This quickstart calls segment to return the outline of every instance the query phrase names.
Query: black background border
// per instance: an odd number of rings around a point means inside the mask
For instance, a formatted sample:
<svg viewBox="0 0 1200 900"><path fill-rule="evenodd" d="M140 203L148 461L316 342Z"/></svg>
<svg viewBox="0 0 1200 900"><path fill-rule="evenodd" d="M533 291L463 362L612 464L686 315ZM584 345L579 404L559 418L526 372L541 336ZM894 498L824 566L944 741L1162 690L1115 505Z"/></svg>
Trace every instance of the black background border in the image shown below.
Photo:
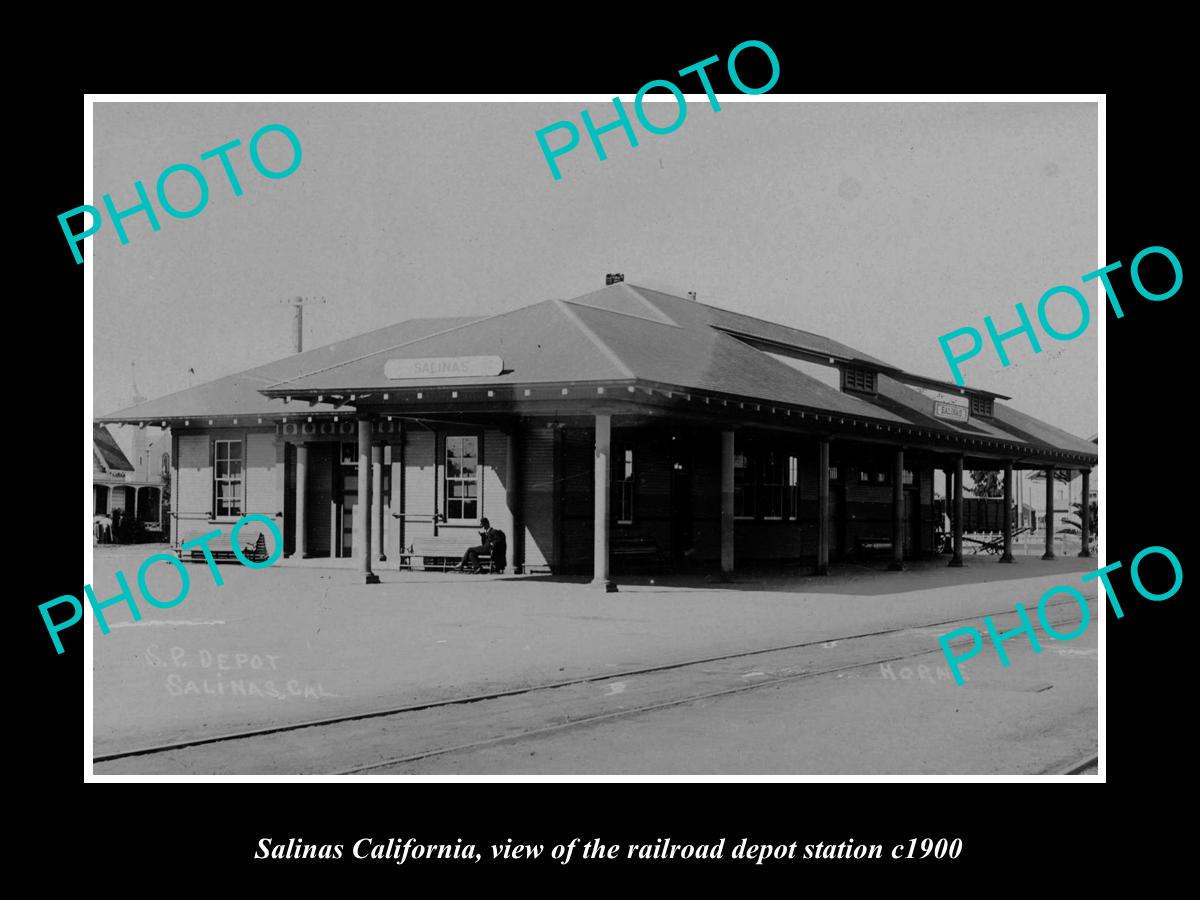
<svg viewBox="0 0 1200 900"><path fill-rule="evenodd" d="M1107 94L1107 260L1125 263L1113 278L1127 315L1119 321L1107 311L1107 438L1104 453L1107 559L1126 563L1113 579L1127 615L1119 621L1107 613L1107 780L1086 795L1045 794L1060 787L1012 783L904 784L651 784L421 783L357 785L271 784L222 785L211 791L173 784L84 785L81 736L82 628L65 634L66 655L55 656L35 607L49 597L79 592L81 577L70 576L62 551L75 552L79 420L56 413L46 470L65 474L38 484L38 526L19 542L39 557L16 602L25 618L26 661L18 694L31 706L20 731L34 798L22 807L32 818L34 845L50 859L83 855L94 873L128 854L123 870L189 872L197 885L219 883L226 875L277 882L294 877L375 878L400 886L423 874L509 876L600 874L601 866L536 864L412 866L250 862L259 837L349 844L359 837L417 837L424 842L471 840L482 846L507 839L551 845L577 837L607 842L714 841L720 836L783 843L846 839L890 845L918 837L963 837L967 849L956 863L873 865L889 882L902 872L961 874L968 870L1013 876L1021 857L1039 849L1059 860L1086 860L1106 833L1122 824L1096 791L1139 789L1137 803L1150 802L1156 780L1175 777L1164 755L1182 743L1185 590L1159 604L1137 598L1128 579L1128 563L1140 549L1155 544L1172 548L1188 571L1185 537L1190 452L1179 438L1190 416L1185 288L1165 303L1138 298L1128 279L1129 261L1144 246L1170 247L1187 269L1182 223L1184 142L1173 136L1182 101L1168 90L1129 90ZM715 33L702 37L575 42L569 62L532 40L525 46L508 41L502 65L453 66L481 51L431 46L387 62L387 78L354 68L336 87L417 91L599 93L629 97L645 82L754 37L770 43L781 61L781 79L771 93L886 89L912 91L1104 90L1108 76L1074 77L1075 85L1017 85L929 71L926 78L831 77L809 59L813 36L751 28L732 38ZM46 399L76 397L63 314L82 296L82 266L75 266L55 215L79 205L82 93L65 89L40 95L29 111L40 130L22 223L35 227L32 248L41 264L19 295L39 353L28 359ZM866 865L810 862L761 866L656 864L668 878L733 872L744 885L766 874L868 873ZM250 83L185 82L155 88L184 92L251 88ZM748 53L742 78L749 84L763 83ZM717 91L730 91L719 66L712 70ZM331 89L325 83L288 85L288 90ZM1143 576L1151 588L1158 582L1150 565ZM98 83L96 90L129 89Z"/></svg>

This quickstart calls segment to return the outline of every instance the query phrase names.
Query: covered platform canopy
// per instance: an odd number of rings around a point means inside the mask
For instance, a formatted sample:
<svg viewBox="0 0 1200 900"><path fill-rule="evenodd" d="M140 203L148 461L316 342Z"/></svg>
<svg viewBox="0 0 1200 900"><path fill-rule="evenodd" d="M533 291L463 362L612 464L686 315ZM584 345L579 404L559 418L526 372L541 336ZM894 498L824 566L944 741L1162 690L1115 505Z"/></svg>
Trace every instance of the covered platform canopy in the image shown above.
<svg viewBox="0 0 1200 900"><path fill-rule="evenodd" d="M915 374L826 337L620 281L569 301L549 300L483 318L413 319L100 417L97 421L185 426L302 421L340 416L366 421L383 417L430 421L487 420L523 415L596 417L597 450L613 415L657 416L729 430L750 426L812 435L822 442L845 441L891 445L901 466L904 451L935 454L955 476L955 500L961 503L962 469L1006 469L1010 483L1012 469L1076 469L1086 473L1098 463L1098 446L999 402L1008 397ZM608 495L597 463L596 503Z"/></svg>

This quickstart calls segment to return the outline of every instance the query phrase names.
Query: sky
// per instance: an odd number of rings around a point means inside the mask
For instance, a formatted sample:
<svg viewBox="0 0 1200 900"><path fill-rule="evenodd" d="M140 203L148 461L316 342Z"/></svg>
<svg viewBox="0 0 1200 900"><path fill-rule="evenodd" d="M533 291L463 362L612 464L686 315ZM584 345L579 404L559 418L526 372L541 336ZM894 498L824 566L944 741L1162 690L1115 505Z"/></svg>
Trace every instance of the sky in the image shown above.
<svg viewBox="0 0 1200 900"><path fill-rule="evenodd" d="M154 201L162 229L153 232L144 214L126 218L127 246L107 221L94 238L94 410L102 415L131 404L133 362L141 395L153 398L292 354L292 297L322 297L305 310L306 349L410 318L494 314L551 298L570 299L603 286L605 273L622 272L628 282L681 295L695 290L700 301L828 336L909 371L951 381L937 337L991 315L1001 331L1017 326L1018 301L1035 321L1038 298L1055 285L1075 285L1088 298L1093 320L1081 338L1060 343L1038 332L1044 351L1035 355L1024 337L1005 344L1013 363L1005 369L990 349L962 366L967 384L1011 396L1011 405L1085 438L1097 431L1097 282L1081 285L1081 276L1110 261L1097 259L1097 114L1091 103L868 103L726 102L714 113L703 94L689 100L685 122L670 135L650 135L629 112L640 144L632 148L620 129L602 136L609 158L599 161L578 116L585 107L598 126L615 118L611 103L97 103L94 107L94 204L109 192L118 211L136 204L135 179L153 196L157 176L171 164L190 163L207 175L209 204L193 218L171 219ZM247 154L251 136L265 124L291 127L302 145L302 163L292 175L272 181L257 174ZM535 138L535 131L563 119L577 123L580 146L558 159L563 178L554 181ZM201 162L199 154L235 139L242 141L229 155L245 193L235 197L217 159ZM282 170L292 159L287 140L275 132L260 144L265 165ZM189 175L175 174L167 184L174 206L189 209L200 195ZM1050 322L1066 333L1080 322L1075 305L1060 299L1050 306ZM651 121L668 124L676 110L648 103Z"/></svg>

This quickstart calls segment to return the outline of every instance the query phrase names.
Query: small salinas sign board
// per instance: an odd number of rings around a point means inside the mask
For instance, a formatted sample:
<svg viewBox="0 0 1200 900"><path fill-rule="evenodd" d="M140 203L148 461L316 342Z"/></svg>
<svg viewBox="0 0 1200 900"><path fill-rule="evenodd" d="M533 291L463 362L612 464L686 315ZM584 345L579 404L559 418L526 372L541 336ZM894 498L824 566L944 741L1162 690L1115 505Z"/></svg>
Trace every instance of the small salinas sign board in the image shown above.
<svg viewBox="0 0 1200 900"><path fill-rule="evenodd" d="M969 422L969 407L953 403L937 400L935 400L933 406L933 414L935 418L957 422L964 423Z"/></svg>
<svg viewBox="0 0 1200 900"><path fill-rule="evenodd" d="M498 356L397 359L387 359L384 368L384 376L389 379L421 379L435 377L489 377L501 374L503 367L502 359Z"/></svg>

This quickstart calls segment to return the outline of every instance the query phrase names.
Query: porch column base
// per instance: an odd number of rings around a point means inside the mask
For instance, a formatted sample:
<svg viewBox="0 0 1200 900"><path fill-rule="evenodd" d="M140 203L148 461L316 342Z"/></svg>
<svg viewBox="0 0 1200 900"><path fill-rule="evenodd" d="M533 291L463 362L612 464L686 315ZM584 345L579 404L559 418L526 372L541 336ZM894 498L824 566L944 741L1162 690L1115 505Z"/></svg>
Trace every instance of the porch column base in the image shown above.
<svg viewBox="0 0 1200 900"><path fill-rule="evenodd" d="M596 590L600 590L606 593L613 593L618 592L618 588L616 584L609 580L606 579L602 580L594 580L589 583L589 587Z"/></svg>

